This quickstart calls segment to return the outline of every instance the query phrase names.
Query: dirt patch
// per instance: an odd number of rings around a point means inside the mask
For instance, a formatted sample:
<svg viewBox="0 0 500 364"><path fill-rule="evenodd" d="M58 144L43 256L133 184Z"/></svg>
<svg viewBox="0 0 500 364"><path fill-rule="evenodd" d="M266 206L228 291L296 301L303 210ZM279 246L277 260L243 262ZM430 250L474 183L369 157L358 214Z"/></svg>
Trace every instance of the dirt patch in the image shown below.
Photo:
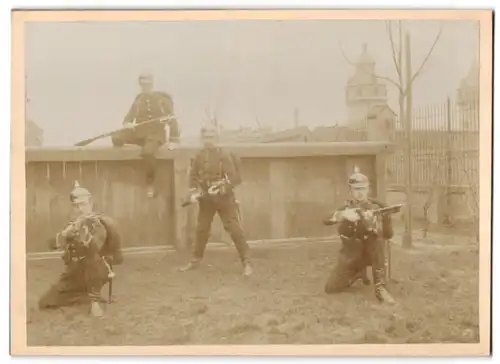
<svg viewBox="0 0 500 364"><path fill-rule="evenodd" d="M182 263L177 254L167 255L158 265L158 256L128 256L125 265L118 268L114 288L116 302L107 306L105 318L95 319L88 316L84 306L46 312L29 312L27 325L28 345L149 345L190 344L321 344L344 343L467 343L479 341L478 309L478 280L479 274L477 249L466 239L440 235L418 243L414 250L406 251L394 246L393 251L393 280L389 288L400 304L397 308L380 305L374 298L372 286L358 285L341 294L329 296L322 292L325 280L335 261L339 245L335 243L316 243L297 245L286 249L267 247L253 249L255 276L243 277L234 248L208 251L200 271L178 273L174 270ZM58 275L62 267L57 260L28 262L28 307L35 305L36 300Z"/></svg>

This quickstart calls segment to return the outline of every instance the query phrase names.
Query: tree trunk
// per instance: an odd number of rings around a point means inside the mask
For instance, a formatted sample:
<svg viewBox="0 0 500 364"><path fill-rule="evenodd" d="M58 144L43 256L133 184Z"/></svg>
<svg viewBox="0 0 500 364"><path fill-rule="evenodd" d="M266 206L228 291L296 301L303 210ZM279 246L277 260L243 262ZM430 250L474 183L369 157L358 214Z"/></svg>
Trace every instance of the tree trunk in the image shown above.
<svg viewBox="0 0 500 364"><path fill-rule="evenodd" d="M405 160L406 174L405 182L406 186L406 195L407 199L406 203L405 220L405 232L402 244L404 248L412 248L412 196L413 192L412 175L412 79L411 56L411 45L408 31L405 35L405 50L406 76L407 80L406 85L406 108L405 112L406 140L406 156Z"/></svg>

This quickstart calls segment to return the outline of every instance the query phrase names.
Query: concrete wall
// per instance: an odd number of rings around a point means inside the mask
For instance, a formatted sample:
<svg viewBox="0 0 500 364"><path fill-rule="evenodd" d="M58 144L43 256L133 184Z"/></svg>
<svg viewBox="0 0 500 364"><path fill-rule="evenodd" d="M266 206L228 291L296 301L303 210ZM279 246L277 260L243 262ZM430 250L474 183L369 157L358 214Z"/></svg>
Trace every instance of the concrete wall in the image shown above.
<svg viewBox="0 0 500 364"><path fill-rule="evenodd" d="M40 148L28 149L26 153L26 204L27 252L46 251L46 240L63 227L67 221L70 208L69 195L75 180L92 192L98 210L114 217L120 224L124 238L124 246L176 245L180 248L186 248L193 237L197 207L181 208L179 204L188 191L187 178L191 159L198 150L194 147L184 147L174 151L160 150L158 155L159 163L156 185L158 196L152 200L146 196L144 170L139 157L140 148L131 146L119 149L113 148ZM222 146L240 156L243 163L243 184L238 187L236 193L241 204L244 226L248 239L292 238L297 237L319 237L333 234L332 229L322 226L321 221L328 212L339 205L347 196L346 179L356 165L372 180L374 194L384 198L386 189L385 170L386 155L391 151L392 146L386 142L374 142L245 144ZM218 216L213 225L212 240L221 240L224 234Z"/></svg>

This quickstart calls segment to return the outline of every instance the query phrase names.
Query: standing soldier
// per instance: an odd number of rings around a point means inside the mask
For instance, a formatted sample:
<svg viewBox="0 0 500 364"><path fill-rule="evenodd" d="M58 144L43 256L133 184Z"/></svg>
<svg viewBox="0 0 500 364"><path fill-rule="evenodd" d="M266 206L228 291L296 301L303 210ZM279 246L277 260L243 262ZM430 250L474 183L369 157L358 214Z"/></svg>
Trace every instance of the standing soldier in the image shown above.
<svg viewBox="0 0 500 364"><path fill-rule="evenodd" d="M218 135L215 127L211 126L202 129L201 134L204 147L194 158L189 179L190 197L198 195L199 208L196 238L193 248L191 261L186 266L181 268L181 272L197 268L202 260L210 232L212 222L216 212L220 217L225 231L230 235L239 255L245 276L251 275L253 271L248 254L249 248L240 222L238 208L233 189L237 185L241 183L241 178L237 172L230 154L216 146Z"/></svg>
<svg viewBox="0 0 500 364"><path fill-rule="evenodd" d="M342 243L338 262L330 274L325 286L325 293L330 294L341 292L350 286L360 277L366 277L366 267L371 264L376 296L379 301L389 303L396 303L386 288L385 275L385 240L392 238L393 234L392 222L389 214L384 214L380 217L373 214L372 210L386 207L385 204L368 197L369 187L369 179L356 168L354 173L349 177L349 187L352 198L345 203L341 208L334 212L333 216L324 222L327 226L339 222L338 230Z"/></svg>
<svg viewBox="0 0 500 364"><path fill-rule="evenodd" d="M66 267L59 279L39 300L38 307L42 310L90 302L90 311L93 316L102 316L103 312L99 302L105 302L101 295L102 287L115 276L111 266L121 264L123 260L120 236L114 220L107 216L93 212L92 196L89 191L81 187L76 180L75 185L70 195L70 199L73 205L73 219L64 230L56 234L55 241L51 242L51 249L64 249L63 260Z"/></svg>
<svg viewBox="0 0 500 364"><path fill-rule="evenodd" d="M141 92L136 97L129 111L124 119L123 124L126 129L116 134L111 138L114 146L119 147L125 144L134 144L142 147L141 157L143 158L146 168L146 182L148 190L148 196L152 197L156 194L153 185L155 179L156 165L156 153L159 148L167 142L165 126L165 120L169 120L167 124L169 128L169 150L174 149L176 145L180 140L180 135L177 121L174 116L174 107L172 98L169 94L162 92L154 91L153 86L153 76L149 74L141 74L139 77L139 84L141 88ZM140 126L141 123L152 120L156 121Z"/></svg>

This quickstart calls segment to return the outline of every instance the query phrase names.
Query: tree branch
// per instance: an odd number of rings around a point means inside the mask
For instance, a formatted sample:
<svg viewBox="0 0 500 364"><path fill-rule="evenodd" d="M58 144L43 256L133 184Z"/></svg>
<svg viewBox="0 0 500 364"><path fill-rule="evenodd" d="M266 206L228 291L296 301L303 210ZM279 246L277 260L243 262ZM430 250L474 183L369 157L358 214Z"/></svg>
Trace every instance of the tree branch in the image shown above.
<svg viewBox="0 0 500 364"><path fill-rule="evenodd" d="M396 50L393 36L392 29L390 21L386 21L386 30L388 34L391 47L393 63L394 63L395 67L399 77L400 80L401 78L401 66L398 61L396 57ZM399 51L401 52L401 48Z"/></svg>
<svg viewBox="0 0 500 364"><path fill-rule="evenodd" d="M443 29L442 23L441 25L439 31L432 45L422 63L413 76L410 85L417 78L422 71L424 67L428 61L433 52L433 51L441 36Z"/></svg>
<svg viewBox="0 0 500 364"><path fill-rule="evenodd" d="M402 35L403 31L402 22L400 19L398 22L398 28L399 52L398 56L399 64L402 65L403 51L403 37ZM403 75L401 73L401 80L403 79ZM402 87L404 86L402 81L401 83Z"/></svg>
<svg viewBox="0 0 500 364"><path fill-rule="evenodd" d="M213 114L210 106L206 106L205 109L205 114L207 118L207 122L209 126L210 125L215 126Z"/></svg>
<svg viewBox="0 0 500 364"><path fill-rule="evenodd" d="M401 94L402 92L403 94L403 90L402 86L392 79L386 76L380 76L367 70L364 69L362 70L368 73L374 77L378 79L385 80L391 83L395 86L397 87ZM356 67L356 64L350 60L349 59L345 54L342 47L341 43L339 41L339 45L342 55L346 61L346 62L355 67Z"/></svg>

